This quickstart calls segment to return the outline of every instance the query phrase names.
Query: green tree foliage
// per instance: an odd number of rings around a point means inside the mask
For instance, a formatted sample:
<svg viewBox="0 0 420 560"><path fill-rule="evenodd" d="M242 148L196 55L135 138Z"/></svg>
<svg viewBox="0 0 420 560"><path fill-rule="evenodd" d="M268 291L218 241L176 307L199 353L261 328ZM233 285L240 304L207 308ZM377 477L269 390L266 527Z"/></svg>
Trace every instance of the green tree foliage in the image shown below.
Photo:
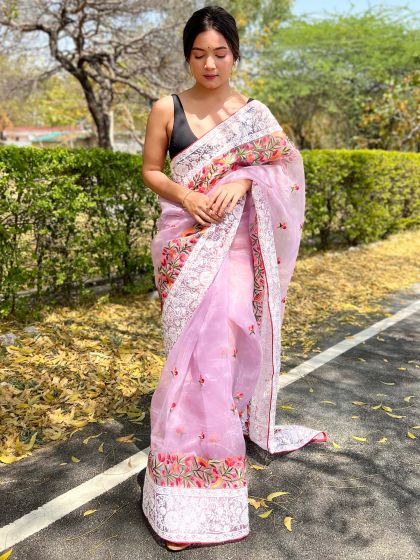
<svg viewBox="0 0 420 560"><path fill-rule="evenodd" d="M362 118L358 126L360 136L355 138L361 148L373 148L391 150L408 150L418 152L420 147L420 73L413 73L404 77L399 81L393 78L385 83L386 88L380 96L370 96L364 101Z"/></svg>
<svg viewBox="0 0 420 560"><path fill-rule="evenodd" d="M414 74L419 63L418 46L418 32L415 18L408 24L402 13L382 8L377 10L371 9L361 14L334 14L326 20L305 20L294 18L279 24L276 29L269 28L257 44L258 50L257 61L247 73L247 84L254 96L266 102L294 138L301 148L332 147L360 147L360 125L363 121L367 102L377 105L389 87L389 81L393 79L395 84L404 83L405 77ZM414 106L407 105L406 112L415 111ZM414 123L411 112L408 120ZM404 135L409 135L410 131L404 130ZM365 127L363 133L370 133Z"/></svg>

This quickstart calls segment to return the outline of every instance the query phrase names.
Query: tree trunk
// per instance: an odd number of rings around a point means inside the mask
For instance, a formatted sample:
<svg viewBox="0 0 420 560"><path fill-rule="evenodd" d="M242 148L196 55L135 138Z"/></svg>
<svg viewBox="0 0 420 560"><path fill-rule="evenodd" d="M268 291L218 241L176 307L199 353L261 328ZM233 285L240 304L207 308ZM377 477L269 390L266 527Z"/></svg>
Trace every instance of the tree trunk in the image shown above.
<svg viewBox="0 0 420 560"><path fill-rule="evenodd" d="M111 135L110 137L111 127L110 111L111 109L111 100L106 99L110 97L105 91L99 91L99 99L96 95L88 78L84 73L79 71L75 76L81 84L88 107L96 126L98 138L98 146L102 148L111 149L112 151Z"/></svg>

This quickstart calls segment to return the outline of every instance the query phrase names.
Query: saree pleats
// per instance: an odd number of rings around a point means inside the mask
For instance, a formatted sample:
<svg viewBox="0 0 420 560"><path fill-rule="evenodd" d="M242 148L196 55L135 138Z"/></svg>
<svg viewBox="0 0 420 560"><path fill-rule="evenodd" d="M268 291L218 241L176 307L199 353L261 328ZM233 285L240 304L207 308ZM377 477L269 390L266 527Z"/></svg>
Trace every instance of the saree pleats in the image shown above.
<svg viewBox="0 0 420 560"><path fill-rule="evenodd" d="M151 403L151 442L143 492L143 510L157 534L170 541L208 543L241 539L249 533L245 434L254 442L271 453L289 452L312 442L326 441L326 433L305 426L276 424L276 404L280 371L281 329L287 290L299 247L304 207L304 175L299 154L291 149L274 118L262 104L253 100L243 111L239 112L173 160L173 178L194 190L210 193L217 185L244 177L252 179L252 187L221 223L201 228L180 206L161 199L162 213L158 223L158 232L152 242L152 255L161 303L166 361Z"/></svg>

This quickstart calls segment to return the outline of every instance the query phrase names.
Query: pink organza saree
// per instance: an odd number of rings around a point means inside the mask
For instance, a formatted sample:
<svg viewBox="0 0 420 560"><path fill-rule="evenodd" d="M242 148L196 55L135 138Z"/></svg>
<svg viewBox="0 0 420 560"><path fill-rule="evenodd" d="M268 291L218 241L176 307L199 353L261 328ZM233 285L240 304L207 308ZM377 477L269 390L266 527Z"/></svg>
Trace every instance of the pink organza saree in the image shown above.
<svg viewBox="0 0 420 560"><path fill-rule="evenodd" d="M199 192L210 193L218 185L240 178L251 178L253 186L221 223L205 227L199 224L179 205L160 197L161 212L157 233L152 242L152 255L157 286L161 300L166 361L151 403L151 441L143 491L143 510L155 532L164 539L177 542L214 543L244 538L249 532L245 436L272 454L293 451L311 442L325 442L327 437L325 432L299 425L276 425L276 403L280 370L281 329L288 287L297 258L304 218L305 186L302 157L266 106L254 99L172 159L171 170L173 180Z"/></svg>

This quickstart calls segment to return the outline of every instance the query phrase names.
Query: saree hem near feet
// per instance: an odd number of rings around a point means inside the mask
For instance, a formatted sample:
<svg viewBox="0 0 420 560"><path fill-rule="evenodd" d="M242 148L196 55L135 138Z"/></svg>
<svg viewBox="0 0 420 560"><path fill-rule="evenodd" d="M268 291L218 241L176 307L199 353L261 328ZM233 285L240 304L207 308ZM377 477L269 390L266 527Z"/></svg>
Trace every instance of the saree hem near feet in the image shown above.
<svg viewBox="0 0 420 560"><path fill-rule="evenodd" d="M304 219L305 185L302 157L266 106L255 99L173 158L171 167L172 179L190 189L208 194L219 185L243 178L252 179L252 187L218 225L201 226L179 205L160 198L162 212L157 224L158 232L152 241L152 255L156 284L160 295L166 361L151 403L151 442L143 492L143 510L155 532L165 540L193 543L216 543L244 538L249 532L245 436L269 453L278 454L296 450L311 442L326 442L326 432L295 424L276 424L277 395L279 390L281 330L288 287L296 261Z"/></svg>

